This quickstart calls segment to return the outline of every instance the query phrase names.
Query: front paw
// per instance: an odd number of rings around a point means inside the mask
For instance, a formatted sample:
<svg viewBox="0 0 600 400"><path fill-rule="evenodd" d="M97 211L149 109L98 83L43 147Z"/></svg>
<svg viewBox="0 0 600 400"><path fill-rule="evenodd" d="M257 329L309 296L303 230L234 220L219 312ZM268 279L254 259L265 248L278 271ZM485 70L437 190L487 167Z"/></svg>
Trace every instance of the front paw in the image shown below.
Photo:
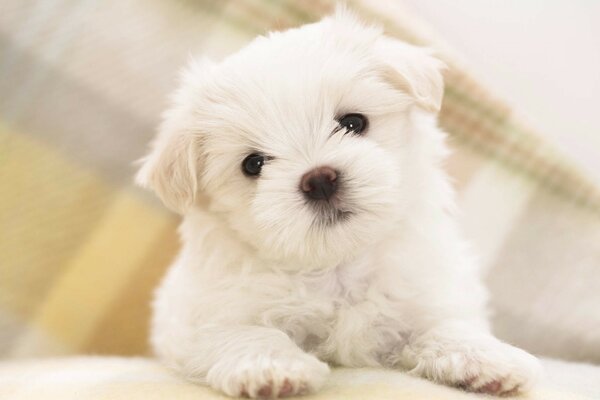
<svg viewBox="0 0 600 400"><path fill-rule="evenodd" d="M266 354L247 355L237 359L227 360L222 360L207 373L207 381L214 388L234 397L265 398L281 398L309 393L318 389L323 383L329 372L329 367L314 356L304 353L290 355Z"/></svg>
<svg viewBox="0 0 600 400"><path fill-rule="evenodd" d="M491 336L463 341L445 340L419 342L406 348L403 355L408 359L414 360L411 367L411 373L441 383L461 388L468 391L501 396L515 395L528 391L540 374L541 366L536 358L524 351L499 341Z"/></svg>

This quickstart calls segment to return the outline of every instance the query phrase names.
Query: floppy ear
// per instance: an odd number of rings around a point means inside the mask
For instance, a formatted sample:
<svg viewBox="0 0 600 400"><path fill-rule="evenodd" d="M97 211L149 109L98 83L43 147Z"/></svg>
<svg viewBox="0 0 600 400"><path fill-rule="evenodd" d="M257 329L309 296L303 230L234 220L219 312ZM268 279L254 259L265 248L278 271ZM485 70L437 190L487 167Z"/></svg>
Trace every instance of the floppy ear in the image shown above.
<svg viewBox="0 0 600 400"><path fill-rule="evenodd" d="M150 153L140 161L142 165L136 176L136 183L142 187L154 190L168 208L183 214L193 205L196 199L198 190L198 172L201 154L201 136L196 121L203 85L209 72L213 69L215 64L206 57L199 60L190 59L188 66L181 71L179 88L172 94L169 109L165 114L157 136L152 144Z"/></svg>
<svg viewBox="0 0 600 400"><path fill-rule="evenodd" d="M142 165L136 176L136 183L140 186L154 190L168 208L183 214L192 206L195 200L198 187L198 178L197 171L199 162L197 137L190 132L177 130L174 125L182 121L177 121L175 117L171 115L171 119L167 119L163 124L160 132L152 147L150 154L141 160Z"/></svg>
<svg viewBox="0 0 600 400"><path fill-rule="evenodd" d="M383 66L383 73L385 78L396 87L412 96L418 106L427 111L435 113L439 112L442 102L444 88L442 72L446 67L443 62L431 55L430 51L382 35L377 40L375 47L376 54Z"/></svg>

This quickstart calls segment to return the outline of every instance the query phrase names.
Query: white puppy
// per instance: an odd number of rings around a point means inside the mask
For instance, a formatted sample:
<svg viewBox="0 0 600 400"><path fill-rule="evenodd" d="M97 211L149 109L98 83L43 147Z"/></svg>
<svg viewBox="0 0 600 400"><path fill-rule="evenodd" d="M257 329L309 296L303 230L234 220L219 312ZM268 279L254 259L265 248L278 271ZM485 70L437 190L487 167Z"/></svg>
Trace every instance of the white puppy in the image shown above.
<svg viewBox="0 0 600 400"><path fill-rule="evenodd" d="M485 311L486 295L472 257L453 220L453 191L440 165L446 153L444 134L435 124L443 93L442 64L426 51L384 36L379 28L366 26L347 12L340 11L320 22L258 38L218 64L201 60L187 68L157 138L137 177L139 183L156 191L167 206L185 215L180 231L184 247L155 295L152 341L156 353L167 364L191 380L205 383L232 396L281 397L313 391L323 384L331 366L398 368L441 383L493 394L510 394L528 389L539 368L535 357L496 339L490 333Z"/></svg>

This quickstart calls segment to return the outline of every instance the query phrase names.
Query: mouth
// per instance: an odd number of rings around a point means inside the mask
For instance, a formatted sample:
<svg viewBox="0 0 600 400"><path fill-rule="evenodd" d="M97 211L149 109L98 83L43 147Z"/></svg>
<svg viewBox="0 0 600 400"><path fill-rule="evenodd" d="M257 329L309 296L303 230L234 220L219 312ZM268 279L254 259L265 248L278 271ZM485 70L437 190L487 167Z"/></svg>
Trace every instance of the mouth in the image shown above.
<svg viewBox="0 0 600 400"><path fill-rule="evenodd" d="M333 201L325 201L321 202L310 204L315 216L313 221L313 225L320 226L331 226L346 221L352 217L353 212L347 208Z"/></svg>

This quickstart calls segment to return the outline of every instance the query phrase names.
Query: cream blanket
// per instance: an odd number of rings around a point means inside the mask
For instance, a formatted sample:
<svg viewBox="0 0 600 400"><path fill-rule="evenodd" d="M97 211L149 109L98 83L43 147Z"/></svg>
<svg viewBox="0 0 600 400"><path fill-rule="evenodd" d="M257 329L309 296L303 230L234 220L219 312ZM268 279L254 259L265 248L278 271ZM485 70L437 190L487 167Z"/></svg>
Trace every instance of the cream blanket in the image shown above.
<svg viewBox="0 0 600 400"><path fill-rule="evenodd" d="M159 400L163 399L192 400L215 400L228 398L207 388L186 382L173 375L154 360L143 358L95 357L76 357L26 361L16 361L0 363L0 399L5 400L97 400ZM490 398L482 395L470 394L442 386L398 372L373 369L335 369L323 390L314 395L302 397L307 400L384 400L461 400ZM532 400L577 400L600 399L600 367L549 360L543 360L546 376L535 391L524 398Z"/></svg>

